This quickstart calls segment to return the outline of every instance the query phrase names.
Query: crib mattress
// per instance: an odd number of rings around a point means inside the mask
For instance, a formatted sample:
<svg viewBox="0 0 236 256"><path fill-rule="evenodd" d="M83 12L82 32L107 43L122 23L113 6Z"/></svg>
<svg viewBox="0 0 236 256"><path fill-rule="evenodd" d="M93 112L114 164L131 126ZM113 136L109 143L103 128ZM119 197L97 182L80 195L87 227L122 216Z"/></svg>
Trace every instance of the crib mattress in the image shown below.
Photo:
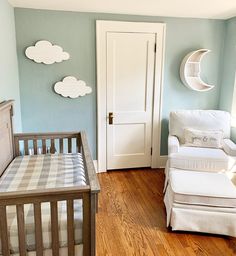
<svg viewBox="0 0 236 256"><path fill-rule="evenodd" d="M81 154L57 154L40 155L17 157L12 162L2 176L0 180L0 192L23 191L29 191L36 189L43 189L69 187L80 186L86 185L86 177L83 165L83 160ZM15 253L19 252L18 241L18 235L16 213L16 206L7 206L7 215L11 252ZM28 250L35 250L35 233L34 220L33 205L28 204L24 206L26 235ZM67 217L66 202L63 201L58 203L59 238L61 248L67 246ZM42 203L42 221L43 241L45 249L51 248L51 236L50 213L50 203ZM74 204L75 228L75 240L76 244L82 244L82 200L75 200Z"/></svg>

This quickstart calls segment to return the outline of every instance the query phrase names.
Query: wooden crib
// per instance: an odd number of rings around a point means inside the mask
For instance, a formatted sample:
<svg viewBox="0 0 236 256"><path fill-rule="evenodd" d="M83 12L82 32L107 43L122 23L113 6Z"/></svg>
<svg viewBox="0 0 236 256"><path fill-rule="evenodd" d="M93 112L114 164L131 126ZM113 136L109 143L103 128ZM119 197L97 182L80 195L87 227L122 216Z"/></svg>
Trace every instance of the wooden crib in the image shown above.
<svg viewBox="0 0 236 256"><path fill-rule="evenodd" d="M8 101L0 104L0 170L1 180L5 172L14 159L21 155L29 155L29 153L37 155L39 151L43 154L50 153L50 154L59 153L81 153L86 179L86 185L82 186L62 187L42 189L37 189L29 191L22 191L0 192L0 234L2 247L1 251L3 256L10 256L11 252L7 219L7 206L16 206L19 253L20 256L28 255L27 242L25 228L25 224L24 205L32 203L34 216L35 242L35 256L44 256L44 251L42 225L42 218L41 203L49 202L51 217L51 252L53 256L58 256L60 248L59 239L58 216L58 205L59 201L65 201L67 211L67 251L69 256L75 256L75 241L74 218L74 200L82 199L82 214L83 218L82 231L83 256L95 255L95 216L97 208L97 196L100 190L99 184L88 145L85 132L41 133L13 134L12 122L13 110L13 101Z"/></svg>

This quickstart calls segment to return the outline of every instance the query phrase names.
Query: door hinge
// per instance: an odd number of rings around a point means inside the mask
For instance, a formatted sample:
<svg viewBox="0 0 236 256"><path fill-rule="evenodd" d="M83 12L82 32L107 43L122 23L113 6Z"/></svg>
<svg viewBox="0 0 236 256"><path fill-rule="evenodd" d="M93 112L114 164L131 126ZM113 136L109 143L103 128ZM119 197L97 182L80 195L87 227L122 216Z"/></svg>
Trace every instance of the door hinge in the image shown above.
<svg viewBox="0 0 236 256"><path fill-rule="evenodd" d="M154 49L155 54L157 49L157 44L155 42Z"/></svg>
<svg viewBox="0 0 236 256"><path fill-rule="evenodd" d="M152 147L151 146L151 156L153 151Z"/></svg>

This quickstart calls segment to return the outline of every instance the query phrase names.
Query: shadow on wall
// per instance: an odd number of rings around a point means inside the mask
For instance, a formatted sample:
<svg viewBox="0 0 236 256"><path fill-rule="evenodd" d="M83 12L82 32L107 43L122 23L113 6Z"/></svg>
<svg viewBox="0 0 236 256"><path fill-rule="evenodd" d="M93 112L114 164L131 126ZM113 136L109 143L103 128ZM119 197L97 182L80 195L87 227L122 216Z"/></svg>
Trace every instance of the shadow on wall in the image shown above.
<svg viewBox="0 0 236 256"><path fill-rule="evenodd" d="M162 119L161 128L162 133L161 136L161 146L162 144L161 151L161 155L167 155L168 153L168 148L167 143L166 143L168 139L169 129L169 120L167 118L163 118L165 119Z"/></svg>
<svg viewBox="0 0 236 256"><path fill-rule="evenodd" d="M236 128L235 127L231 127L231 138L234 142L235 144L236 142Z"/></svg>

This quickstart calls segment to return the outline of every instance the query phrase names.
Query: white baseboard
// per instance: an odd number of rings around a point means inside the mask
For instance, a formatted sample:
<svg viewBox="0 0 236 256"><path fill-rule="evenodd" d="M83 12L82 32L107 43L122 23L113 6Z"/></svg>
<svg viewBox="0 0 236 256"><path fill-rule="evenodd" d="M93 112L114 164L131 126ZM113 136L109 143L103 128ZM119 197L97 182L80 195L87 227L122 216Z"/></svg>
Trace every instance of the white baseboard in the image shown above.
<svg viewBox="0 0 236 256"><path fill-rule="evenodd" d="M159 159L159 168L165 168L167 160L168 160L168 156L166 155L162 156L160 156Z"/></svg>
<svg viewBox="0 0 236 256"><path fill-rule="evenodd" d="M159 159L159 167L157 168L165 168L167 160L168 160L168 156L166 155L162 156L160 156ZM98 162L97 160L93 160L94 166L97 174L98 173L102 173L107 171L99 171L98 168Z"/></svg>
<svg viewBox="0 0 236 256"><path fill-rule="evenodd" d="M98 173L102 173L107 171L99 171L98 168L98 161L97 160L93 160L94 166L97 174Z"/></svg>

